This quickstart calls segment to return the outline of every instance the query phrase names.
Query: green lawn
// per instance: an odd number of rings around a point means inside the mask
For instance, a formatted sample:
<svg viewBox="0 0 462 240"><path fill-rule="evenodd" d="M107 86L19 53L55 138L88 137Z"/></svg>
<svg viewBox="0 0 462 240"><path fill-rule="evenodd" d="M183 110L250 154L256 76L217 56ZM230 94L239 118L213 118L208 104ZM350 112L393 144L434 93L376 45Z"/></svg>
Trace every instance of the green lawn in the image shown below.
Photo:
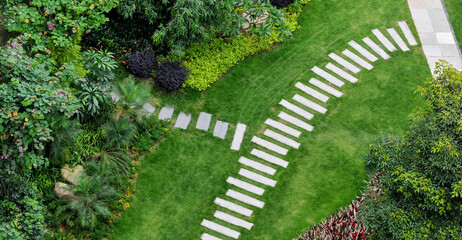
<svg viewBox="0 0 462 240"><path fill-rule="evenodd" d="M229 149L233 132L229 132L226 140L215 139L211 133L194 130L194 120L187 131L177 130L157 147L157 151L144 159L139 175L136 195L131 206L121 218L114 232L114 239L198 239L205 229L199 225L203 219L215 220L213 214L218 208L212 201L218 196L229 199L223 195L229 187L226 181L228 176L236 176L241 165L237 162L240 156L250 157L250 151L255 146L249 143L253 134L261 134L265 128L263 122L269 117L275 119L282 108L277 103L283 98L288 100L296 93L300 93L293 85L298 81L305 83L315 75L309 70L316 65L323 67L329 60L327 56L331 51L339 53L348 46L348 41L355 40L359 43L366 35L376 40L370 31L375 28L384 29L397 26L397 21L405 19L414 31L406 0L365 1L361 0L313 0L305 9L300 18L301 29L295 33L293 39L268 52L249 58L234 68L204 94L185 92L169 95L161 94L162 104L171 103L186 109L213 113L214 119L226 120L234 124L239 121L249 125L241 151L236 152ZM367 151L369 143L383 133L393 132L401 135L408 126L408 116L414 107L422 103L413 92L431 74L421 49L414 47L410 53L395 52L390 60L380 60L374 63L374 69L370 71L364 70L356 76L361 80L357 84L346 83L341 90L346 94L338 99L331 97L326 106L329 110L326 115L317 114L310 123L316 127L312 133L304 132L299 140L302 144L299 150L292 150L283 158L291 163L286 169L279 168L274 177L278 182L275 188L265 187L266 191L260 199L266 203L262 210L250 207L254 210L253 218L247 220L255 224L251 231L241 230L241 239L290 239L354 199L364 185L366 177L361 157ZM216 221L221 224L235 228L221 221Z"/></svg>
<svg viewBox="0 0 462 240"><path fill-rule="evenodd" d="M449 18L453 27L456 37L457 41L462 48L462 2L458 0L445 0L444 2L446 6L449 16Z"/></svg>

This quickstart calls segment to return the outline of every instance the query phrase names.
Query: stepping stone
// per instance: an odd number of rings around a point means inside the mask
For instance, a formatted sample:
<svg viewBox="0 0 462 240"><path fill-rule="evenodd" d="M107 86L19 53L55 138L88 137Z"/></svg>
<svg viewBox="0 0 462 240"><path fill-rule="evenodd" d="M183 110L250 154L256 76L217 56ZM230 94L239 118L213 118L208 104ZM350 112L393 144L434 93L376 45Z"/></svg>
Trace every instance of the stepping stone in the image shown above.
<svg viewBox="0 0 462 240"><path fill-rule="evenodd" d="M384 34L377 29L372 30L372 32L385 47L387 49L391 52L395 51L397 50L395 46L384 36Z"/></svg>
<svg viewBox="0 0 462 240"><path fill-rule="evenodd" d="M384 59L390 59L391 57L381 48L374 42L368 37L362 39L365 44L367 45L380 56Z"/></svg>
<svg viewBox="0 0 462 240"><path fill-rule="evenodd" d="M346 68L352 72L356 74L360 72L362 70L357 67L349 62L345 60L336 54L334 53L332 53L328 55L328 56L342 66Z"/></svg>
<svg viewBox="0 0 462 240"><path fill-rule="evenodd" d="M202 112L201 112L199 116L198 120L196 124L196 128L202 130L208 131L210 124L212 115L208 113Z"/></svg>
<svg viewBox="0 0 462 240"><path fill-rule="evenodd" d="M214 132L213 136L220 137L218 138L225 139L226 134L229 126L229 123L227 122L217 121L214 128Z"/></svg>
<svg viewBox="0 0 462 240"><path fill-rule="evenodd" d="M311 132L313 130L313 126L312 126L309 124L282 111L281 111L278 116L280 118L294 125L306 130L307 131Z"/></svg>
<svg viewBox="0 0 462 240"><path fill-rule="evenodd" d="M277 145L266 140L260 138L256 136L253 136L252 140L251 138L251 142L257 143L256 144L282 155L286 155L288 151L288 149L281 147Z"/></svg>
<svg viewBox="0 0 462 240"><path fill-rule="evenodd" d="M277 170L273 168L255 161L249 159L244 157L240 157L239 162L240 163L247 166L262 172L266 173L270 175L274 175L274 174L276 171Z"/></svg>
<svg viewBox="0 0 462 240"><path fill-rule="evenodd" d="M222 239L206 233L205 233L201 235L201 240L222 240Z"/></svg>
<svg viewBox="0 0 462 240"><path fill-rule="evenodd" d="M355 62L362 67L368 69L366 70L370 70L374 67L372 65L357 55L350 51L350 50L347 49L342 52L342 54L343 54Z"/></svg>
<svg viewBox="0 0 462 240"><path fill-rule="evenodd" d="M265 122L265 124L266 124L283 132L297 138L301 135L301 132L282 123L276 121L272 119L268 118Z"/></svg>
<svg viewBox="0 0 462 240"><path fill-rule="evenodd" d="M214 215L214 217L215 217L222 220L234 225L237 226L245 228L249 230L252 228L253 224L254 223L251 223L236 217L226 213L220 211L216 211Z"/></svg>
<svg viewBox="0 0 462 240"><path fill-rule="evenodd" d="M120 100L120 96L116 93L114 92L110 92L109 94L111 97L112 101L116 103L117 102Z"/></svg>
<svg viewBox="0 0 462 240"><path fill-rule="evenodd" d="M158 119L160 120L164 120L171 119L173 115L174 111L174 107L166 106L162 108L159 114Z"/></svg>
<svg viewBox="0 0 462 240"><path fill-rule="evenodd" d="M413 46L417 45L417 43L409 27L405 21L401 21L397 23L400 27L405 37L410 45Z"/></svg>
<svg viewBox="0 0 462 240"><path fill-rule="evenodd" d="M231 147L232 150L239 150L246 130L246 125L241 123L238 123L236 128L234 136Z"/></svg>
<svg viewBox="0 0 462 240"><path fill-rule="evenodd" d="M154 108L151 104L147 103L145 103L142 108L142 111L146 114L144 115L149 116L153 114L155 110L155 106Z"/></svg>
<svg viewBox="0 0 462 240"><path fill-rule="evenodd" d="M227 190L226 195L237 200L247 204L250 205L260 208L263 208L264 204L264 202L236 191L232 190L233 189L228 189L228 192Z"/></svg>
<svg viewBox="0 0 462 240"><path fill-rule="evenodd" d="M348 44L365 57L369 60L369 61L374 62L378 60L378 58L370 52L356 42L352 40Z"/></svg>
<svg viewBox="0 0 462 240"><path fill-rule="evenodd" d="M346 80L351 81L349 82L355 83L359 80L358 79L350 74L343 70L331 63L328 63L326 66L326 68L330 70Z"/></svg>
<svg viewBox="0 0 462 240"><path fill-rule="evenodd" d="M394 28L388 28L387 31L395 42L396 42L398 46L402 51L407 52L405 51L410 51L409 47L406 44Z"/></svg>
<svg viewBox="0 0 462 240"><path fill-rule="evenodd" d="M334 88L333 88L322 82L314 78L311 78L309 82L310 83L315 86L328 93L336 97L340 97L344 94L343 93Z"/></svg>
<svg viewBox="0 0 462 240"><path fill-rule="evenodd" d="M265 190L262 188L238 179L232 177L228 177L227 181L228 183L240 188L247 191L261 196L264 192Z"/></svg>
<svg viewBox="0 0 462 240"><path fill-rule="evenodd" d="M240 205L234 203L217 197L214 201L214 203L222 207L232 211L248 217L251 217L253 211Z"/></svg>
<svg viewBox="0 0 462 240"><path fill-rule="evenodd" d="M275 132L269 129L266 129L264 133L264 135L274 139L280 142L296 149L297 149L300 147L300 143L297 142L285 136Z"/></svg>
<svg viewBox="0 0 462 240"><path fill-rule="evenodd" d="M234 230L216 223L205 219L204 218L201 224L201 225L209 229L222 234L229 237L236 239L238 239L240 235L240 233Z"/></svg>
<svg viewBox="0 0 462 240"><path fill-rule="evenodd" d="M185 114L184 112L180 112L180 113L174 126L175 128L186 129L187 129L188 126L191 120L191 114Z"/></svg>
<svg viewBox="0 0 462 240"><path fill-rule="evenodd" d="M265 185L273 187L275 186L277 182L276 181L258 174L245 169L241 168L238 173L240 175L256 182L258 182Z"/></svg>
<svg viewBox="0 0 462 240"><path fill-rule="evenodd" d="M300 90L325 103L326 103L329 98L329 97L307 86L302 83L298 82L295 85L295 87L299 88Z"/></svg>
<svg viewBox="0 0 462 240"><path fill-rule="evenodd" d="M313 118L314 115L293 104L283 99L278 103L281 105L299 115L309 120Z"/></svg>
<svg viewBox="0 0 462 240"><path fill-rule="evenodd" d="M344 84L344 82L343 82L332 75L323 70L316 66L310 69L318 75L325 79L331 83L339 87L342 87Z"/></svg>
<svg viewBox="0 0 462 240"><path fill-rule="evenodd" d="M253 149L250 154L251 154L257 157L261 158L261 159L279 166L281 166L285 168L287 167L289 163L288 162L284 160L267 153L257 149Z"/></svg>
<svg viewBox="0 0 462 240"><path fill-rule="evenodd" d="M314 110L320 113L325 114L327 111L327 109L318 104L311 101L300 95L297 94L296 93L292 99Z"/></svg>

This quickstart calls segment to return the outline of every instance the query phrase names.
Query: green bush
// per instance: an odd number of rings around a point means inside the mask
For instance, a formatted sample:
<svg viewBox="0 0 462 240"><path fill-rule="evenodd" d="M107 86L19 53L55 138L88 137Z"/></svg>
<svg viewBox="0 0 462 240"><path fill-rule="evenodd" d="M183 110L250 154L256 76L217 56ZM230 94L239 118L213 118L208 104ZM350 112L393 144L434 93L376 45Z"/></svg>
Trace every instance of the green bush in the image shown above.
<svg viewBox="0 0 462 240"><path fill-rule="evenodd" d="M282 36L275 34L273 29L273 35L265 37L243 33L233 37L227 38L215 38L205 44L199 42L191 45L186 51L186 56L183 65L190 70L188 78L183 86L200 91L204 91L220 78L220 76L227 72L231 68L248 57L262 51L270 49L275 44L284 40ZM302 9L302 5L308 3L309 0L298 1L297 5L292 4L289 8L283 10L285 17L285 25L292 33L299 28L297 20Z"/></svg>

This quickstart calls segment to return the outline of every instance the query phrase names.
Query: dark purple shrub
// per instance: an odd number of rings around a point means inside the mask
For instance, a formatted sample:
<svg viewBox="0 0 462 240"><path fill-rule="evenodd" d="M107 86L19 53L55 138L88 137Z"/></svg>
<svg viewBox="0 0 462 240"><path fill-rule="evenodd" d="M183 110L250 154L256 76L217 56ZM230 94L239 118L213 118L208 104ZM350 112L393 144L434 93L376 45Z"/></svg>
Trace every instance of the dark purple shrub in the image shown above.
<svg viewBox="0 0 462 240"><path fill-rule="evenodd" d="M129 66L129 69L131 73L137 76L144 77L144 78L149 77L152 73L157 67L158 65L156 56L154 52L146 51L142 51L144 52L136 52L132 54L129 58L128 62Z"/></svg>
<svg viewBox="0 0 462 240"><path fill-rule="evenodd" d="M291 4L294 3L294 0L270 0L271 4L277 8L279 9L287 7Z"/></svg>
<svg viewBox="0 0 462 240"><path fill-rule="evenodd" d="M181 62L166 61L161 62L161 63L155 74L157 84L163 88L169 91L175 90L181 88L183 84L187 78L188 72L186 68L181 66Z"/></svg>

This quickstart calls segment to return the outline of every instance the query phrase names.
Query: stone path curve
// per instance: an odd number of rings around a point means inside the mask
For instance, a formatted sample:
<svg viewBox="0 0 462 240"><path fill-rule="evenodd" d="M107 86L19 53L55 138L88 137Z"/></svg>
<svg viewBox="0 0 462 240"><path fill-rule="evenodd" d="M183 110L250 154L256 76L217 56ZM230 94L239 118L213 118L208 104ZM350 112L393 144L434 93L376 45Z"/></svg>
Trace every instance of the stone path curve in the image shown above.
<svg viewBox="0 0 462 240"><path fill-rule="evenodd" d="M278 103L285 109L279 113L277 120L269 118L264 122L268 128L259 136L252 136L250 143L255 145L248 156L240 156L239 161L243 166L236 175L228 177L229 188L224 196L217 197L214 202L217 206L214 220L204 219L201 224L206 230L200 238L203 240L229 238L238 239L241 231L250 230L253 225L252 209L264 207L265 203L260 199L268 187L276 187L277 181L271 178L280 167L286 168L290 163L282 158L292 149L297 149L301 146L297 140L303 132L311 132L314 127L307 122L317 114L325 114L328 110L324 105L331 97L338 98L344 95L339 89L347 83L355 83L359 80L354 75L363 70L371 70L375 66L371 65L380 58L385 60L391 58L391 53L399 50L406 52L410 50L410 46L414 46L418 44L414 38L406 22L399 22L400 31L390 28L383 32L377 29L370 31L374 36L363 38L364 46L354 40L348 43L352 49L344 49L341 56L334 53L328 55L334 62L329 62L324 68L315 66L311 69L320 79L312 78L306 83L299 82L294 85L301 92L294 95L290 100L283 99ZM242 136L238 135L240 131L236 129L235 140L242 141Z"/></svg>

